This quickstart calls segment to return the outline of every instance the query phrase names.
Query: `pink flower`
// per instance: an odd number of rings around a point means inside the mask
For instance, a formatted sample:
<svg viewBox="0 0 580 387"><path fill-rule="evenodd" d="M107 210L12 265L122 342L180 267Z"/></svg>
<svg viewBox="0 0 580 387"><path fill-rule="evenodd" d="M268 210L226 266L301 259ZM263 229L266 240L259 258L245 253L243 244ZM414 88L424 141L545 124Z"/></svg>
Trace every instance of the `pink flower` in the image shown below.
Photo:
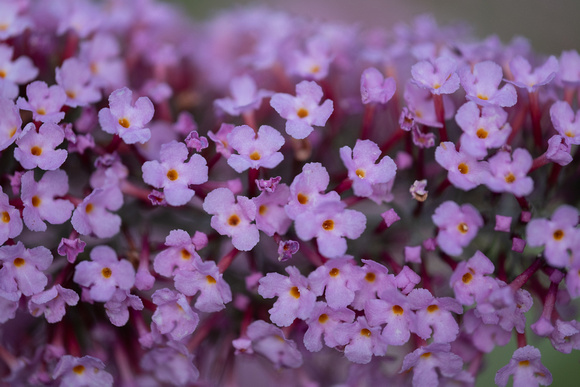
<svg viewBox="0 0 580 387"><path fill-rule="evenodd" d="M508 364L502 368L496 373L495 382L498 386L503 387L507 385L510 376L513 375L514 387L526 387L544 385L544 386L552 384L552 376L550 372L541 362L541 354L539 350L532 346L528 345L516 350Z"/></svg>
<svg viewBox="0 0 580 387"><path fill-rule="evenodd" d="M558 131L559 135L567 139L572 144L576 145L580 144L580 111L574 112L567 101L556 101L550 108L550 117L555 129Z"/></svg>
<svg viewBox="0 0 580 387"><path fill-rule="evenodd" d="M152 120L154 113L154 108L152 102L146 97L139 97L133 105L133 92L129 89L125 87L115 90L109 97L109 102L110 108L104 108L99 111L99 122L103 130L108 133L119 135L126 144L133 144L138 142L142 144L146 142L150 139L151 135L149 128L144 127Z"/></svg>
<svg viewBox="0 0 580 387"><path fill-rule="evenodd" d="M444 201L435 211L432 217L433 221L439 228L439 232L437 236L437 242L442 251L453 256L459 256L463 251L463 247L467 246L477 234L479 229L483 224L483 219L475 207L470 204L465 204L461 206L452 201Z"/></svg>
<svg viewBox="0 0 580 387"><path fill-rule="evenodd" d="M92 300L102 302L107 302L112 298L116 289L129 290L133 287L135 280L135 270L129 261L125 259L118 260L116 252L110 246L101 245L93 248L90 254L91 261L82 261L76 266L73 280L80 285L89 289L89 295Z"/></svg>
<svg viewBox="0 0 580 387"><path fill-rule="evenodd" d="M185 144L177 141L172 141L161 146L160 157L160 162L156 160L145 162L142 167L143 175L143 179L146 183L158 188L162 188L168 204L174 206L180 206L189 202L196 192L188 187L190 185L198 185L207 182L208 178L208 169L206 161L200 154L193 154L186 163L189 153Z"/></svg>
<svg viewBox="0 0 580 387"><path fill-rule="evenodd" d="M270 96L272 92L263 89L257 90L255 81L248 75L245 75L233 78L230 83L230 90L232 98L228 97L214 100L214 105L232 116L238 116L243 113L253 111L259 108L263 98Z"/></svg>
<svg viewBox="0 0 580 387"><path fill-rule="evenodd" d="M47 276L43 271L47 269L51 264L53 260L53 256L47 248L40 246L30 249L26 248L22 242L18 241L16 245L0 247L0 260L2 264L0 271L0 289L6 292L13 293L19 290L26 296L31 296L39 293L43 291L48 282Z"/></svg>
<svg viewBox="0 0 580 387"><path fill-rule="evenodd" d="M450 94L455 92L459 87L459 77L456 72L457 65L455 60L450 57L445 56L441 56L432 61L424 60L412 66L411 71L414 83L421 88L428 89L433 94Z"/></svg>
<svg viewBox="0 0 580 387"><path fill-rule="evenodd" d="M396 84L394 78L390 77L386 78L374 67L371 67L364 70L361 76L361 82L360 89L362 101L363 104L375 103L386 104L393 96L396 90Z"/></svg>
<svg viewBox="0 0 580 387"><path fill-rule="evenodd" d="M520 88L526 88L530 93L536 90L540 86L550 83L558 72L559 70L559 63L555 56L550 56L544 64L535 68L532 72L532 67L528 60L519 55L510 60L509 66L513 76L513 81L507 81Z"/></svg>
<svg viewBox="0 0 580 387"><path fill-rule="evenodd" d="M281 116L287 120L286 127L286 132L295 139L305 139L313 130L313 126L324 126L333 111L333 102L330 100L325 100L321 106L319 104L323 96L323 92L321 87L313 81L303 81L296 85L296 97L283 93L277 93L272 96L270 104Z"/></svg>
<svg viewBox="0 0 580 387"><path fill-rule="evenodd" d="M437 148L435 152L435 160L444 168L448 171L448 180L456 187L463 190L468 191L482 183L487 174L489 167L487 162L480 162L474 157L466 153L456 151L455 146L452 142L442 142Z"/></svg>
<svg viewBox="0 0 580 387"><path fill-rule="evenodd" d="M203 209L208 213L214 215L211 219L211 227L220 234L232 237L232 243L237 250L248 251L252 249L259 241L259 232L256 225L253 224L256 214L256 206L253 201L243 196L238 196L237 201L230 189L226 188L218 188L209 193L206 197L203 204Z"/></svg>
<svg viewBox="0 0 580 387"><path fill-rule="evenodd" d="M240 154L232 154L228 159L228 163L236 172L240 173L250 168L257 169L261 167L266 168L275 168L283 159L283 155L279 150L284 144L284 139L280 133L275 129L267 125L262 125L259 129L257 133L250 127L245 125L235 127L227 136L227 140L230 146Z"/></svg>
<svg viewBox="0 0 580 387"><path fill-rule="evenodd" d="M16 142L18 146L14 151L14 156L24 168L31 169L38 167L44 170L54 170L60 167L65 161L68 154L66 150L62 149L54 149L64 141L64 132L62 128L56 124L50 123L42 124L37 132L34 123L29 123L23 130L21 135Z"/></svg>
<svg viewBox="0 0 580 387"><path fill-rule="evenodd" d="M497 153L489 159L489 177L484 181L486 186L494 192L510 192L519 197L528 195L533 191L534 185L532 178L527 175L532 166L532 157L526 149L522 148L517 148L511 156L508 152L501 151Z"/></svg>
<svg viewBox="0 0 580 387"><path fill-rule="evenodd" d="M55 124L60 122L66 114L60 110L66 102L67 96L63 88L58 85L53 85L49 87L45 82L40 81L36 81L27 85L26 90L28 101L21 97L18 98L17 103L18 107L23 110L31 111L33 115L33 120L45 123L51 123Z"/></svg>
<svg viewBox="0 0 580 387"><path fill-rule="evenodd" d="M473 67L469 66L463 67L458 71L462 86L467 93L466 97L470 100L475 102L479 105L486 106L494 106L509 107L515 105L517 98L517 94L515 88L509 84L504 85L500 90L499 87L503 77L503 73L501 67L493 61L484 61L475 64Z"/></svg>

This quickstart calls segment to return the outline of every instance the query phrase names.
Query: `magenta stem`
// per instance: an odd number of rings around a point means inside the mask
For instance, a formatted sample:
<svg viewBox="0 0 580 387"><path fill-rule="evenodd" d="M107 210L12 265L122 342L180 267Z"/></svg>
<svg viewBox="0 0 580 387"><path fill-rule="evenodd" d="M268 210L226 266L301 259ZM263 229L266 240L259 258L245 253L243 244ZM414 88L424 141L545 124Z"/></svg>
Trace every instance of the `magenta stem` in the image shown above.
<svg viewBox="0 0 580 387"><path fill-rule="evenodd" d="M219 272L222 273L229 267L239 252L240 251L235 248L233 248L230 252L225 255L219 262L218 264Z"/></svg>
<svg viewBox="0 0 580 387"><path fill-rule="evenodd" d="M440 141L443 142L448 141L448 136L445 121L445 113L443 99L443 95L439 94L433 94L433 98L437 120L443 125L440 129Z"/></svg>
<svg viewBox="0 0 580 387"><path fill-rule="evenodd" d="M538 269L540 269L543 264L542 258L537 258L524 272L519 275L511 282L509 286L515 291L521 288L533 275Z"/></svg>
<svg viewBox="0 0 580 387"><path fill-rule="evenodd" d="M542 149L542 142L541 117L541 112L540 108L539 101L538 91L534 91L529 93L530 103L530 111L532 122L534 141L537 148Z"/></svg>

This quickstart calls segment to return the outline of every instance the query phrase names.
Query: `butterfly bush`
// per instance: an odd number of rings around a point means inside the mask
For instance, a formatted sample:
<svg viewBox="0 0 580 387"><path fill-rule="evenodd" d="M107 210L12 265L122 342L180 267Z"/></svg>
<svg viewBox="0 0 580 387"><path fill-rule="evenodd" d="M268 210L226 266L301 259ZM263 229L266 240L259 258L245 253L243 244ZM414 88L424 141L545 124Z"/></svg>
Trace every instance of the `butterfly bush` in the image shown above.
<svg viewBox="0 0 580 387"><path fill-rule="evenodd" d="M0 1L0 376L3 385L65 386L248 385L297 386L474 385L484 371L496 372L497 385L549 385L554 379L535 344L539 339L564 354L580 349L580 326L573 304L580 296L579 141L580 54L572 49L548 58L535 53L522 38L504 44L494 37L479 40L458 26L439 26L431 16L375 30L329 21L312 20L265 8L235 8L202 23L188 20L181 11L157 0ZM487 359L497 347L507 346L512 336L518 344L508 364L489 370Z"/></svg>

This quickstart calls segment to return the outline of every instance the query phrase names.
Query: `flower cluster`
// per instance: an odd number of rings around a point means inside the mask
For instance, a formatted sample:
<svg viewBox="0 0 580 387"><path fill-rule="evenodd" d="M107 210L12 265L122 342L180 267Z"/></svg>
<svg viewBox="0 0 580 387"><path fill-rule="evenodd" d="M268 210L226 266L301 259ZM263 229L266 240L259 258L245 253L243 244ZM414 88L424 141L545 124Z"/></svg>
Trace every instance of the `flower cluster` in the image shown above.
<svg viewBox="0 0 580 387"><path fill-rule="evenodd" d="M263 8L239 8L199 25L186 19L177 9L155 0L27 0L0 0L0 149L1 153L0 222L0 376L7 385L71 386L154 385L451 385L473 386L485 367L485 356L517 335L517 347L510 362L496 372L497 385L550 385L553 377L528 339L548 338L554 349L565 354L580 349L580 326L571 301L580 297L580 235L577 187L580 134L580 54L573 50L544 59L519 40L504 44L495 39L475 40L458 27L440 27L427 15L393 29L394 34L301 18Z"/></svg>

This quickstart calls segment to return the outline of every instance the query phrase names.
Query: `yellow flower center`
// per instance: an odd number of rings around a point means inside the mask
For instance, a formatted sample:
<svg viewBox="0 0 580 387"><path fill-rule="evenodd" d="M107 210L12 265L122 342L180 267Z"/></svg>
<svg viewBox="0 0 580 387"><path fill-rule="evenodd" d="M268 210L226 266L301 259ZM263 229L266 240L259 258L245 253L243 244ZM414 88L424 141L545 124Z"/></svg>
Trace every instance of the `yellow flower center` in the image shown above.
<svg viewBox="0 0 580 387"><path fill-rule="evenodd" d="M210 284L216 284L216 282L217 282L215 278L209 275L208 276L207 274L206 279L209 285Z"/></svg>
<svg viewBox="0 0 580 387"><path fill-rule="evenodd" d="M366 281L371 283L375 281L376 280L376 276L375 273L370 272L365 275L365 279Z"/></svg>
<svg viewBox="0 0 580 387"><path fill-rule="evenodd" d="M297 112L297 116L300 118L304 118L308 116L309 114L308 110L304 108L300 108Z"/></svg>
<svg viewBox="0 0 580 387"><path fill-rule="evenodd" d="M483 139L487 138L488 134L488 133L485 129L481 128L479 128L476 133L476 136L481 139Z"/></svg>
<svg viewBox="0 0 580 387"><path fill-rule="evenodd" d="M2 214L2 221L5 223L9 223L11 218L10 217L9 213L5 211Z"/></svg>
<svg viewBox="0 0 580 387"><path fill-rule="evenodd" d="M73 367L73 372L79 375L82 375L84 373L85 369L86 368L82 365L76 365L78 366Z"/></svg>
<svg viewBox="0 0 580 387"><path fill-rule="evenodd" d="M129 128L130 126L130 121L126 118L122 118L118 120L119 125L120 125L125 128Z"/></svg>
<svg viewBox="0 0 580 387"><path fill-rule="evenodd" d="M41 200L38 196L36 196L36 195L32 197L31 202L34 207L39 207L42 201Z"/></svg>
<svg viewBox="0 0 580 387"><path fill-rule="evenodd" d="M267 210L267 206L265 205L260 205L258 210L259 214L263 216L266 212Z"/></svg>
<svg viewBox="0 0 580 387"><path fill-rule="evenodd" d="M330 270L329 274L331 277L335 277L339 275L340 274L340 270L338 268L334 268Z"/></svg>
<svg viewBox="0 0 580 387"><path fill-rule="evenodd" d="M112 274L112 270L110 268L106 267L102 269L101 273L104 278L110 278Z"/></svg>
<svg viewBox="0 0 580 387"><path fill-rule="evenodd" d="M305 195L301 193L300 192L297 196L297 199L300 204L304 205L308 203L308 196Z"/></svg>
<svg viewBox="0 0 580 387"><path fill-rule="evenodd" d="M259 152L257 151L253 151L249 156L250 159L254 161L257 161L261 159L261 156Z"/></svg>
<svg viewBox="0 0 580 387"><path fill-rule="evenodd" d="M360 332L361 335L367 337L371 338L371 331L365 328L363 328Z"/></svg>
<svg viewBox="0 0 580 387"><path fill-rule="evenodd" d="M469 229L467 224L463 222L457 226L457 229L463 234L467 233Z"/></svg>
<svg viewBox="0 0 580 387"><path fill-rule="evenodd" d="M33 146L30 150L31 154L35 156L40 156L42 153L42 148L38 146Z"/></svg>
<svg viewBox="0 0 580 387"><path fill-rule="evenodd" d="M400 306L398 305L396 305L392 307L392 310L395 315L399 315L399 316L404 314L404 309Z"/></svg>
<svg viewBox="0 0 580 387"><path fill-rule="evenodd" d="M465 285L466 284L470 283L473 278L472 274L468 272L469 273L465 273L462 277L462 281Z"/></svg>
<svg viewBox="0 0 580 387"><path fill-rule="evenodd" d="M478 94L477 97L478 98L482 100L483 100L487 101L488 99L488 97L486 95Z"/></svg>
<svg viewBox="0 0 580 387"><path fill-rule="evenodd" d="M516 180L516 179L515 175L511 172L509 172L505 177L505 179L506 183L511 184Z"/></svg>
<svg viewBox="0 0 580 387"><path fill-rule="evenodd" d="M357 169L355 172L357 176L361 179L365 178L366 174L365 170L361 169Z"/></svg>
<svg viewBox="0 0 580 387"><path fill-rule="evenodd" d="M230 216L228 220L228 224L231 226L237 226L240 222L240 217L235 214L234 214Z"/></svg>
<svg viewBox="0 0 580 387"><path fill-rule="evenodd" d="M327 314L321 314L318 319L319 323L324 324L329 318Z"/></svg>
<svg viewBox="0 0 580 387"><path fill-rule="evenodd" d="M95 206L91 203L90 203L86 205L85 210L86 213L89 214L93 211L94 207Z"/></svg>
<svg viewBox="0 0 580 387"><path fill-rule="evenodd" d="M298 287L295 286L291 288L289 292L291 296L297 299L301 298L300 297L300 292L298 288Z"/></svg>
<svg viewBox="0 0 580 387"><path fill-rule="evenodd" d="M469 172L469 168L467 164L463 163L460 163L457 168L461 174L467 174Z"/></svg>
<svg viewBox="0 0 580 387"><path fill-rule="evenodd" d="M192 255L188 250L184 249L183 248L180 252L181 258L185 260L189 260L192 256Z"/></svg>
<svg viewBox="0 0 580 387"><path fill-rule="evenodd" d="M563 230L559 229L553 233L553 238L558 241L562 239L564 237L564 233Z"/></svg>
<svg viewBox="0 0 580 387"><path fill-rule="evenodd" d="M15 267L21 267L25 264L25 260L22 258L19 257L14 259L13 263Z"/></svg>
<svg viewBox="0 0 580 387"><path fill-rule="evenodd" d="M322 228L327 231L330 231L334 229L334 221L330 219L326 219L322 224Z"/></svg>
<svg viewBox="0 0 580 387"><path fill-rule="evenodd" d="M178 179L179 175L177 171L173 169L170 169L167 173L166 175L169 180L174 181Z"/></svg>
<svg viewBox="0 0 580 387"><path fill-rule="evenodd" d="M439 308L437 305L431 305L427 307L427 311L430 313L433 313L440 309Z"/></svg>

